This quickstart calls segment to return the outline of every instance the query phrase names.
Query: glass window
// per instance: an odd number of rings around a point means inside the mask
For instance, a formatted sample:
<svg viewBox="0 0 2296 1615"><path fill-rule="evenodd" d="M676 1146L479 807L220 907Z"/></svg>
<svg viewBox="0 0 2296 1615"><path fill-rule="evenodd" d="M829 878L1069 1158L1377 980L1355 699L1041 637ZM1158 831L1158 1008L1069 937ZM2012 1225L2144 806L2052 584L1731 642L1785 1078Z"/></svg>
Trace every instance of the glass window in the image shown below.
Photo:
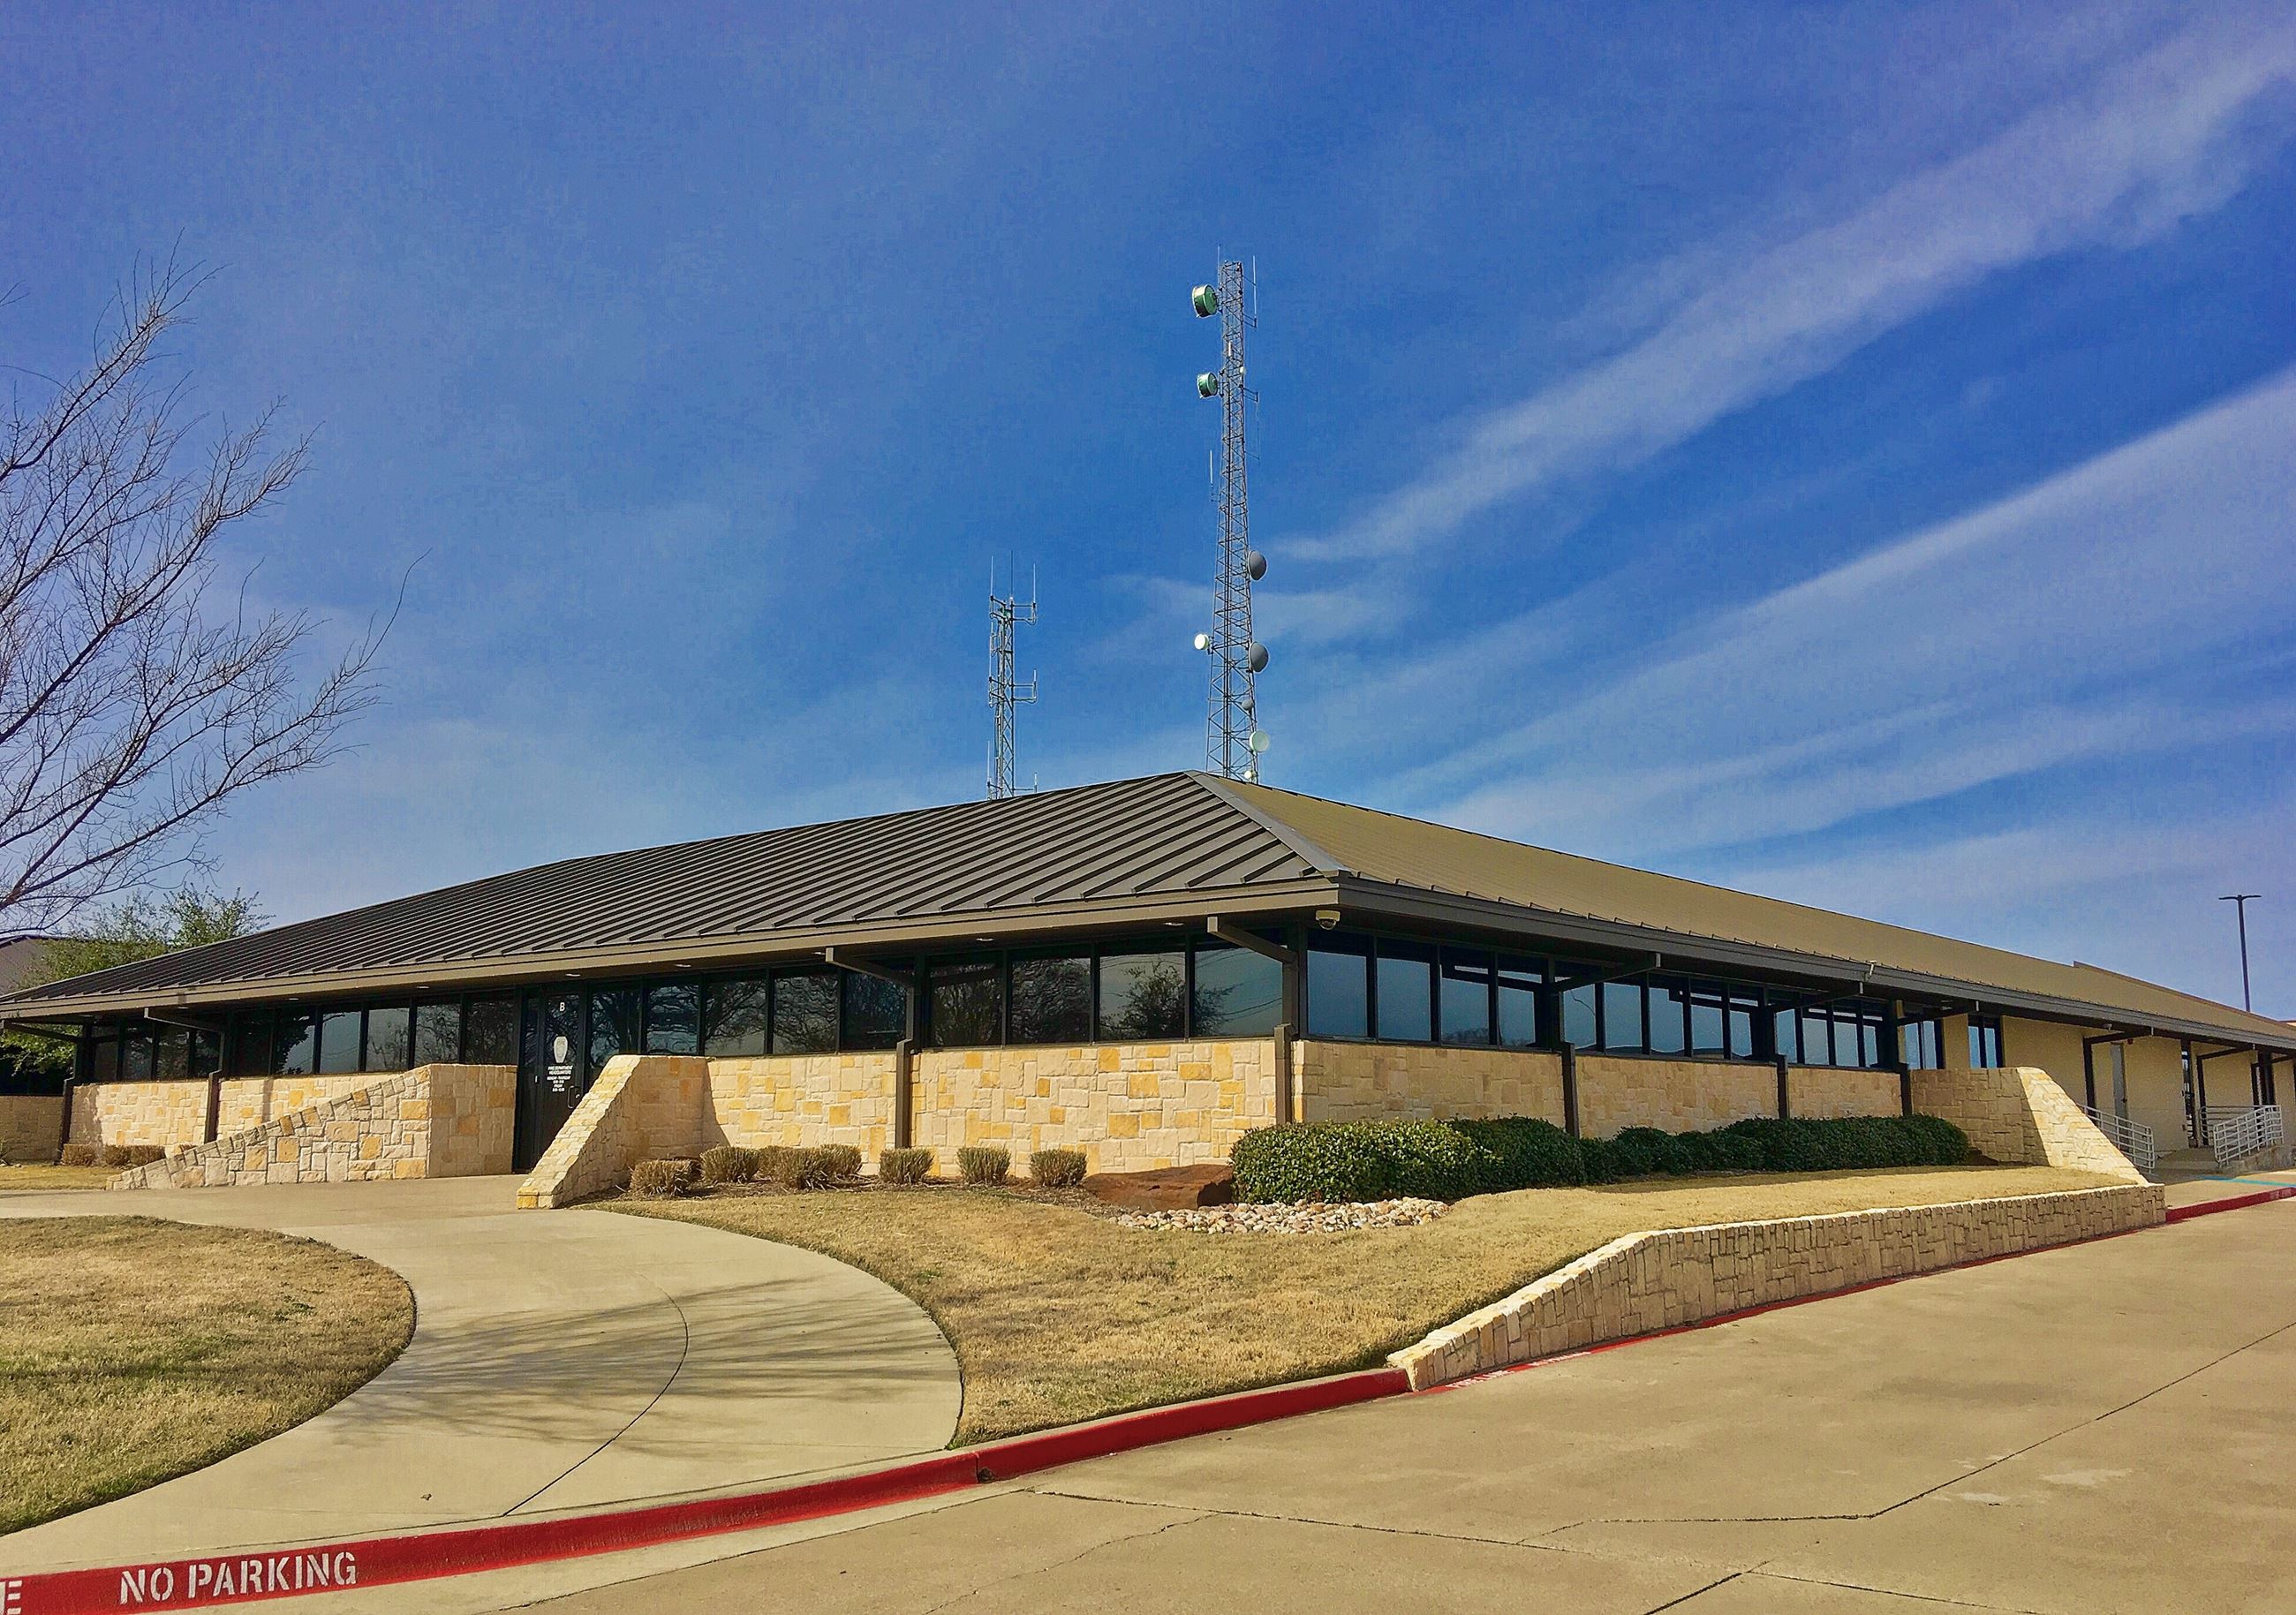
<svg viewBox="0 0 2296 1615"><path fill-rule="evenodd" d="M1491 988L1492 964L1488 955L1446 948L1442 950L1439 988L1439 1039L1446 1044L1487 1045L1493 1042Z"/></svg>
<svg viewBox="0 0 2296 1615"><path fill-rule="evenodd" d="M435 1063L455 1063L462 1060L462 1009L456 1002L419 1004L415 1006L413 1017L412 1063L417 1067Z"/></svg>
<svg viewBox="0 0 2296 1615"><path fill-rule="evenodd" d="M1690 1001L1690 1052L1700 1054L1718 1054L1725 1052L1724 995L1719 984L1709 981L1693 982Z"/></svg>
<svg viewBox="0 0 2296 1615"><path fill-rule="evenodd" d="M1652 979L1648 998L1648 1028L1649 1047L1653 1053L1681 1054L1687 1049L1688 984L1683 978L1662 976Z"/></svg>
<svg viewBox="0 0 2296 1615"><path fill-rule="evenodd" d="M209 1030L193 1030L190 1037L190 1075L196 1078L205 1078L219 1075L221 1067L221 1038L218 1033Z"/></svg>
<svg viewBox="0 0 2296 1615"><path fill-rule="evenodd" d="M362 1012L354 1009L326 1012L319 1019L317 1069L319 1072L332 1074L357 1071L362 1043Z"/></svg>
<svg viewBox="0 0 2296 1615"><path fill-rule="evenodd" d="M1433 948L1427 946L1383 939L1376 944L1374 993L1377 1037L1384 1040L1425 1042L1432 1040Z"/></svg>
<svg viewBox="0 0 2296 1615"><path fill-rule="evenodd" d="M1328 936L1311 942L1307 956L1307 1027L1311 1037L1362 1037L1369 1036L1368 990L1368 943L1363 939Z"/></svg>
<svg viewBox="0 0 2296 1615"><path fill-rule="evenodd" d="M1092 959L1086 950L1060 954L1015 956L1011 964L1010 1042L1027 1045L1081 1044L1092 1041L1093 1014Z"/></svg>
<svg viewBox="0 0 2296 1615"><path fill-rule="evenodd" d="M1792 1010L1779 1010L1774 1015L1774 1035L1777 1053L1792 1064L1802 1063L1798 1013Z"/></svg>
<svg viewBox="0 0 2296 1615"><path fill-rule="evenodd" d="M778 974L774 978L771 1052L777 1055L834 1051L839 1028L839 972L832 970Z"/></svg>
<svg viewBox="0 0 2296 1615"><path fill-rule="evenodd" d="M1497 965L1497 1033L1500 1045L1510 1047L1528 1047L1538 1045L1541 1032L1538 1008L1538 991L1545 980L1545 968L1531 961L1502 959Z"/></svg>
<svg viewBox="0 0 2296 1615"><path fill-rule="evenodd" d="M944 1046L983 1046L1003 1042L1002 980L997 959L988 957L935 962L929 976L931 1029L933 1041Z"/></svg>
<svg viewBox="0 0 2296 1615"><path fill-rule="evenodd" d="M848 1050L890 1049L906 1035L907 1006L906 990L892 981L849 971L843 981L842 1026L840 1046Z"/></svg>
<svg viewBox="0 0 2296 1615"><path fill-rule="evenodd" d="M1571 1046L1584 1048L1596 1046L1598 1033L1598 1016L1595 988L1590 984L1570 988L1558 995L1563 1040Z"/></svg>
<svg viewBox="0 0 2296 1615"><path fill-rule="evenodd" d="M1997 1018L1972 1016L1968 1027L1971 1066L1976 1069L1997 1068L2002 1062L2001 1025Z"/></svg>
<svg viewBox="0 0 2296 1615"><path fill-rule="evenodd" d="M271 1018L266 1015L234 1017L227 1044L226 1073L234 1077L267 1074L271 1068L272 1046Z"/></svg>
<svg viewBox="0 0 2296 1615"><path fill-rule="evenodd" d="M644 1047L649 1054L694 1055L700 1051L700 991L697 982L677 981L656 985L647 991Z"/></svg>
<svg viewBox="0 0 2296 1615"><path fill-rule="evenodd" d="M513 1065L519 1064L519 1008L515 997L473 998L467 1006L460 1058L470 1064Z"/></svg>
<svg viewBox="0 0 2296 1615"><path fill-rule="evenodd" d="M769 985L766 978L735 978L707 983L703 1053L709 1057L741 1058L762 1056L767 1053L769 1020Z"/></svg>
<svg viewBox="0 0 2296 1615"><path fill-rule="evenodd" d="M1801 1044L1805 1063L1813 1066L1825 1066L1834 1064L1831 1040L1832 1024L1826 1011L1802 1011L1801 1017Z"/></svg>
<svg viewBox="0 0 2296 1615"><path fill-rule="evenodd" d="M1759 1000L1742 993L1732 993L1729 999L1727 1012L1727 1053L1734 1058L1752 1058L1755 1053L1754 1029Z"/></svg>
<svg viewBox="0 0 2296 1615"><path fill-rule="evenodd" d="M371 1008L367 1012L365 1067L369 1071L400 1071L409 1069L411 1009L406 1005Z"/></svg>
<svg viewBox="0 0 2296 1615"><path fill-rule="evenodd" d="M1274 960L1241 947L1205 943L1194 951L1190 1035L1198 1037L1245 1037L1269 1036L1284 1017L1283 967Z"/></svg>
<svg viewBox="0 0 2296 1615"><path fill-rule="evenodd" d="M275 1021L271 1070L280 1075L308 1075L316 1069L317 1038L317 1017L307 1013L289 1012L281 1014Z"/></svg>
<svg viewBox="0 0 2296 1615"><path fill-rule="evenodd" d="M1099 961L1099 1010L1101 1038L1109 1041L1133 1041L1177 1038L1185 1036L1186 1000L1185 955L1178 951L1103 955Z"/></svg>
<svg viewBox="0 0 2296 1615"><path fill-rule="evenodd" d="M1644 1047L1644 997L1642 981L1609 981L1601 985L1602 1047L1611 1050L1639 1052Z"/></svg>
<svg viewBox="0 0 2296 1615"><path fill-rule="evenodd" d="M644 1052L643 994L635 985L591 989L588 995L588 1070L582 1075L585 1083L594 1080L608 1062L620 1054Z"/></svg>
<svg viewBox="0 0 2296 1615"><path fill-rule="evenodd" d="M123 1032L121 1050L121 1076L128 1081L144 1081L152 1079L155 1068L154 1048L150 1035L138 1031Z"/></svg>
<svg viewBox="0 0 2296 1615"><path fill-rule="evenodd" d="M177 1080L190 1076L188 1032L179 1028L166 1028L152 1034L154 1054L154 1077L160 1080Z"/></svg>
<svg viewBox="0 0 2296 1615"><path fill-rule="evenodd" d="M1858 1027L1859 1043L1859 1065L1866 1069L1874 1069L1882 1064L1880 1044L1881 1027L1876 1018L1866 1016L1860 1019Z"/></svg>
<svg viewBox="0 0 2296 1615"><path fill-rule="evenodd" d="M91 1045L90 1079L96 1082L112 1081L119 1078L121 1063L121 1045L118 1037L106 1037Z"/></svg>

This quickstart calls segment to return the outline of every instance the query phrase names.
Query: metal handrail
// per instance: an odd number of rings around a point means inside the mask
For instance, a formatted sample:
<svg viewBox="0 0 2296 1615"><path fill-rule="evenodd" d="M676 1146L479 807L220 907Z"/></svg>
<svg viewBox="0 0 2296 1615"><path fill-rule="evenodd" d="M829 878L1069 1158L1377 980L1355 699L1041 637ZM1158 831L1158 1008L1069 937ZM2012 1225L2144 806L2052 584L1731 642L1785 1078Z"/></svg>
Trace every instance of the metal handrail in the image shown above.
<svg viewBox="0 0 2296 1615"><path fill-rule="evenodd" d="M2210 1145L2218 1165L2229 1165L2279 1147L2287 1143L2284 1119L2279 1105L2206 1107Z"/></svg>
<svg viewBox="0 0 2296 1615"><path fill-rule="evenodd" d="M2155 1135L2150 1127L2113 1112L2101 1111L2082 1103L2079 1108L2116 1146L2136 1169L2146 1174L2153 1172L2158 1163L2158 1151Z"/></svg>

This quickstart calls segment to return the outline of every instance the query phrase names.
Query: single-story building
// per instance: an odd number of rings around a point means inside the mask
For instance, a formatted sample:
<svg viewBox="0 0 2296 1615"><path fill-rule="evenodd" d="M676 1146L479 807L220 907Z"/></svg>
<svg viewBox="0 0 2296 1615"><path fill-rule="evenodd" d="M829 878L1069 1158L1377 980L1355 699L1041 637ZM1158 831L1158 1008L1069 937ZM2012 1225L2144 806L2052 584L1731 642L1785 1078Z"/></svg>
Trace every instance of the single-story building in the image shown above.
<svg viewBox="0 0 2296 1615"><path fill-rule="evenodd" d="M1204 774L1176 774L568 860L430 891L44 986L0 999L0 1018L75 1040L77 1070L67 1094L0 1099L0 1141L164 1145L186 1164L149 1182L529 1170L565 1138L618 1129L619 1150L846 1142L873 1157L898 1144L1082 1148L1096 1170L1137 1169L1221 1159L1244 1130L1288 1119L1518 1114L1600 1136L1638 1124L1686 1131L1757 1115L1836 1116L1922 1110L1931 1074L2034 1067L2120 1137L2147 1131L2163 1150L2203 1142L2224 1117L2274 1103L2296 1027L2100 968L2065 964Z"/></svg>

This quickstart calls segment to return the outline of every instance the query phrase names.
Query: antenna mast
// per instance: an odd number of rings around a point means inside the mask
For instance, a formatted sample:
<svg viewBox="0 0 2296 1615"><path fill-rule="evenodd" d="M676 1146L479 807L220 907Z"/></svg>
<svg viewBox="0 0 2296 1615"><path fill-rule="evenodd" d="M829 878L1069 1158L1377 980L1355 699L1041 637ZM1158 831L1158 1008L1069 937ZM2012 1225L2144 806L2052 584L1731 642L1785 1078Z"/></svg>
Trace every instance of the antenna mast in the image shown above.
<svg viewBox="0 0 2296 1615"><path fill-rule="evenodd" d="M1216 283L1194 287L1191 302L1198 317L1220 317L1223 353L1219 369L1197 375L1198 395L1222 403L1222 449L1213 484L1219 526L1214 629L1196 636L1195 647L1211 657L1206 752L1210 768L1226 778L1254 781L1269 740L1257 724L1255 676L1267 666L1269 653L1252 636L1251 586L1266 573L1266 559L1250 547L1247 486L1247 421L1257 395L1246 384L1245 342L1247 331L1256 325L1256 302L1247 302L1248 291L1256 291L1241 260L1222 260Z"/></svg>
<svg viewBox="0 0 2296 1615"><path fill-rule="evenodd" d="M1037 700L1037 680L1034 675L1023 688L1014 677L1015 624L1037 622L1037 604L1034 571L1030 596L1025 603L1019 599L1016 587L1002 597L996 593L994 560L990 563L990 643L991 666L988 682L988 701L993 712L993 734L986 791L990 799L1003 799L1016 795L1015 769L1014 709L1018 704Z"/></svg>

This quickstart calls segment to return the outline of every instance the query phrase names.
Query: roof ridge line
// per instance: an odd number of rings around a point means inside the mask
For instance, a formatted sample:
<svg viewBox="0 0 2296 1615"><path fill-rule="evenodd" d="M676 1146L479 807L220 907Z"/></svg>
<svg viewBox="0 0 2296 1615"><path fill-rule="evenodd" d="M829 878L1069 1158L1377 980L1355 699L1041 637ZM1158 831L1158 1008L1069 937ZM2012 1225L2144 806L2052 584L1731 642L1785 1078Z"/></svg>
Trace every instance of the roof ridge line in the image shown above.
<svg viewBox="0 0 2296 1615"><path fill-rule="evenodd" d="M1312 872L1320 874L1355 874L1354 871L1302 832L1244 799L1226 780L1203 771L1191 770L1185 775L1214 797L1242 814L1279 840L1307 864Z"/></svg>

